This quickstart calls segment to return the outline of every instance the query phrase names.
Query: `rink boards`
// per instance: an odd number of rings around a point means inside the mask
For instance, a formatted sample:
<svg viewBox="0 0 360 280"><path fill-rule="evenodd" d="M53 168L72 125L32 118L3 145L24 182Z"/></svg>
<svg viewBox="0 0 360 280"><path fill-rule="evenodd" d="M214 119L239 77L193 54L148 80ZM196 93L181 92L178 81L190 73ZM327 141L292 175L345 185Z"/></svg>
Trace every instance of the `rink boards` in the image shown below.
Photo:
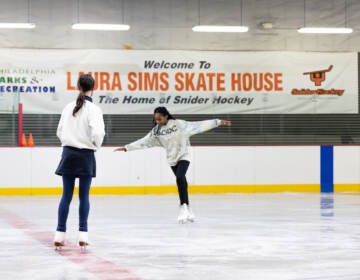
<svg viewBox="0 0 360 280"><path fill-rule="evenodd" d="M267 192L318 192L323 191L325 185L333 187L334 192L360 192L360 146L330 146L326 147L314 146L198 146L191 149L192 161L187 175L191 193L244 193ZM164 151L159 148L125 153L113 152L114 147L105 147L96 152L97 168L97 176L93 181L92 194L155 194L176 193L175 178L167 163ZM1 172L0 183L0 195L53 195L61 193L61 177L55 175L54 172L60 159L62 151L60 147L41 147L37 148L0 148L0 168Z"/></svg>

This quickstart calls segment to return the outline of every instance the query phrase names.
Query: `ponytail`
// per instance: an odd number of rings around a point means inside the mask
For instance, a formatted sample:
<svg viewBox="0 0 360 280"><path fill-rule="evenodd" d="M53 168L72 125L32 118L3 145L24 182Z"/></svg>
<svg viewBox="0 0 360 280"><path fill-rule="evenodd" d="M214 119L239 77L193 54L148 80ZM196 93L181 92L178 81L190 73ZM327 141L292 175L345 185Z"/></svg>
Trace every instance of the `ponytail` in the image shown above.
<svg viewBox="0 0 360 280"><path fill-rule="evenodd" d="M77 98L76 102L76 106L74 107L72 115L75 117L76 113L80 110L85 102L85 95L81 90Z"/></svg>
<svg viewBox="0 0 360 280"><path fill-rule="evenodd" d="M76 101L76 105L73 110L73 114L72 114L75 118L76 113L81 109L85 102L85 93L94 89L95 81L93 77L91 75L87 74L84 74L80 76L78 80L77 86L80 91Z"/></svg>

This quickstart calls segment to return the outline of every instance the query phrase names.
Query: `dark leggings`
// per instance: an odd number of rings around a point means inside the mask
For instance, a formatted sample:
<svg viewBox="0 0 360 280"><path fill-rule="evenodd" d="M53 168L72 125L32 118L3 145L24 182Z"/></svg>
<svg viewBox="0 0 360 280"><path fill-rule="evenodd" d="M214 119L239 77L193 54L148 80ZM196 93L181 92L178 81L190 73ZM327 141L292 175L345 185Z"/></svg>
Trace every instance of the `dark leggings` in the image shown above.
<svg viewBox="0 0 360 280"><path fill-rule="evenodd" d="M69 211L69 207L72 200L76 176L62 175L63 183L63 192L58 211L58 222L57 231L66 232L66 224L68 216ZM92 177L90 176L84 176L79 178L79 198L80 202L79 207L79 231L88 231L88 224L87 224L90 207L89 197L89 193Z"/></svg>
<svg viewBox="0 0 360 280"><path fill-rule="evenodd" d="M188 169L190 162L185 160L181 160L174 166L170 166L173 171L176 177L176 181L178 188L179 196L181 205L185 203L185 204L189 204L188 191L188 185L186 177L186 173Z"/></svg>

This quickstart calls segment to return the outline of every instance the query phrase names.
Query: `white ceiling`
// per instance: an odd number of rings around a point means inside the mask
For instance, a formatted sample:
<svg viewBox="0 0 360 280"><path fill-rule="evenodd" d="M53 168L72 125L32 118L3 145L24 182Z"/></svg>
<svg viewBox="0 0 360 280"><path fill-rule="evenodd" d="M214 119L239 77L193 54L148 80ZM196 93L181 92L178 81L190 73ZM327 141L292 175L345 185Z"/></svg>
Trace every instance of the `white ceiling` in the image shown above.
<svg viewBox="0 0 360 280"><path fill-rule="evenodd" d="M250 27L250 32L243 34L222 34L194 33L190 28L201 20L201 24L240 25L241 21L241 9L240 0L200 0L200 19L198 9L199 0L123 0L80 0L79 21L86 23L125 23L132 26L129 32L81 31L71 30L71 24L78 22L77 0L30 0L30 8L31 21L37 24L35 30L0 30L0 47L33 48L103 48L122 49L125 45L129 45L135 49L172 49L195 50L287 50L310 51L360 51L360 0L306 0L306 26L332 26L343 27L345 23L345 1L347 5L347 26L355 29L351 35L310 35L298 34L296 29L304 25L304 0L243 0L243 24ZM28 0L0 0L0 21L5 22L13 21L23 22L28 20ZM259 23L268 21L273 23L274 29L270 31L260 30Z"/></svg>

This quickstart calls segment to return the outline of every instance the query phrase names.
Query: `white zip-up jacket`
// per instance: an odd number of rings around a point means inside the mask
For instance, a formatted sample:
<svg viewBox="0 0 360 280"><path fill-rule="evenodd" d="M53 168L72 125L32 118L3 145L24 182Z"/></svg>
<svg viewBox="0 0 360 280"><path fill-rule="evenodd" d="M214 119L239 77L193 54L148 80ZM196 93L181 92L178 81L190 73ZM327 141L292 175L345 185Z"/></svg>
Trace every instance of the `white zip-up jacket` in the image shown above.
<svg viewBox="0 0 360 280"><path fill-rule="evenodd" d="M90 101L86 100L85 101L81 109L76 113L75 118L72 114L74 108L77 103L74 101L70 103L63 109L57 130L57 137L60 139L62 146L69 146L81 149L89 149L96 150L101 147L105 134L105 127L103 119L103 115L101 109Z"/></svg>
<svg viewBox="0 0 360 280"><path fill-rule="evenodd" d="M125 146L126 151L131 151L159 146L166 149L167 158L168 162L171 166L175 166L180 160L190 160L189 148L190 144L189 138L194 135L210 130L219 126L221 121L217 119L202 121L191 122L175 119L176 120L170 119L165 127L156 125L146 136Z"/></svg>

